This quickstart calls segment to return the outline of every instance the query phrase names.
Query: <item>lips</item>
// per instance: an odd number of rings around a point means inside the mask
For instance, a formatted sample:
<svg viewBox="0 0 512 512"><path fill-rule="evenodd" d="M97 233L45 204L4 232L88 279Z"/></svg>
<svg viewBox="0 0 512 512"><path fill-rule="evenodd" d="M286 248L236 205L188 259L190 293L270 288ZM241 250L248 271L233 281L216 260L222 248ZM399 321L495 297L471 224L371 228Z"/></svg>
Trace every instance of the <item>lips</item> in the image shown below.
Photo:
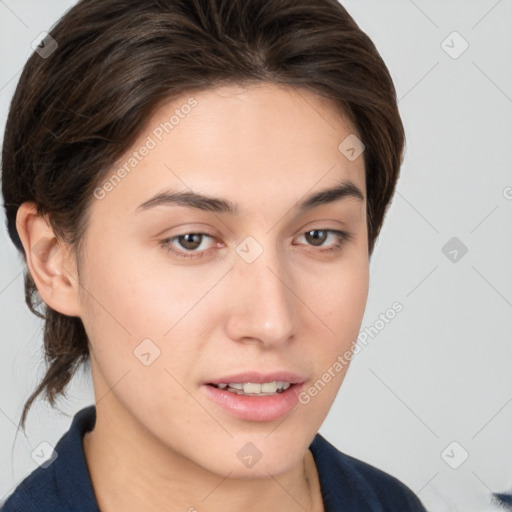
<svg viewBox="0 0 512 512"><path fill-rule="evenodd" d="M263 373L252 371L248 371L216 378L206 382L201 386L201 390L213 404L225 413L243 420L263 422L276 420L291 412L297 405L299 396L307 379L299 374L286 371L278 371ZM218 384L246 384L261 385L272 382L289 383L290 386L278 393L262 394L239 394L230 390L230 386L226 389L219 389Z"/></svg>

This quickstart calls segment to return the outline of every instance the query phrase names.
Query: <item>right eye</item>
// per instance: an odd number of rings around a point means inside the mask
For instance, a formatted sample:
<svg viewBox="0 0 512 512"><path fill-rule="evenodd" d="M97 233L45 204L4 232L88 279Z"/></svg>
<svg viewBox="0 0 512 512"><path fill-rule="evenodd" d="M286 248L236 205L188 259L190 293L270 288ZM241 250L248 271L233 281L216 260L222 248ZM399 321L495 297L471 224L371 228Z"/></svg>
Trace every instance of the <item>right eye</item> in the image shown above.
<svg viewBox="0 0 512 512"><path fill-rule="evenodd" d="M170 253L172 253L179 257L187 258L202 257L208 249L196 250L202 243L205 238L213 239L213 237L206 233L199 233L191 232L173 236L160 241L160 245ZM184 250L177 249L175 245L173 245L174 242L178 242Z"/></svg>

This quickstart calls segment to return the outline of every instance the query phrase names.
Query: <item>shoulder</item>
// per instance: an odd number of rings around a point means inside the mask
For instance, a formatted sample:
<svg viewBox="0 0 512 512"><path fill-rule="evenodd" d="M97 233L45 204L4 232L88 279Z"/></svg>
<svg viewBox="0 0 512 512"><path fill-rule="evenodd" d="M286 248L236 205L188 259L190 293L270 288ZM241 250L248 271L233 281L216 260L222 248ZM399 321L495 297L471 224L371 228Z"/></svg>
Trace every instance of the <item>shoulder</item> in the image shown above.
<svg viewBox="0 0 512 512"><path fill-rule="evenodd" d="M51 466L45 469L41 466L36 469L21 481L0 508L0 512L39 512L42 510L51 510L57 512L67 510L60 501L57 491L54 472Z"/></svg>
<svg viewBox="0 0 512 512"><path fill-rule="evenodd" d="M69 429L60 439L55 447L51 458L45 461L21 481L0 507L0 512L69 512L77 510L84 512L97 512L98 508L94 495L83 451L82 440L84 433L93 428L95 421L95 406L89 406L76 413Z"/></svg>
<svg viewBox="0 0 512 512"><path fill-rule="evenodd" d="M374 466L344 453L340 451L319 434L317 434L310 446L316 463L323 494L328 510L338 510L345 506L347 510L359 511L402 512L427 512L419 499L409 487L395 477Z"/></svg>

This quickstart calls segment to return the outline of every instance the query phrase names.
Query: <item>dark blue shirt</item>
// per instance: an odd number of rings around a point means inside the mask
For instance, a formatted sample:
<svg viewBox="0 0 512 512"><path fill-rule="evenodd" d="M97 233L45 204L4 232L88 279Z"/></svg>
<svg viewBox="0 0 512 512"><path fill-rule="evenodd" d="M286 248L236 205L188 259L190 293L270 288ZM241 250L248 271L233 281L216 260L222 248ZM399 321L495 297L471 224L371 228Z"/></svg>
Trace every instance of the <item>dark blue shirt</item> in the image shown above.
<svg viewBox="0 0 512 512"><path fill-rule="evenodd" d="M96 406L92 405L77 412L69 429L60 439L55 448L58 456L46 469L40 466L27 476L16 488L1 508L0 512L99 512L84 454L82 442L84 434L94 428L96 417ZM366 463L341 452L317 433L310 446L316 465L319 477L325 512L427 512L420 501L408 487L394 477Z"/></svg>

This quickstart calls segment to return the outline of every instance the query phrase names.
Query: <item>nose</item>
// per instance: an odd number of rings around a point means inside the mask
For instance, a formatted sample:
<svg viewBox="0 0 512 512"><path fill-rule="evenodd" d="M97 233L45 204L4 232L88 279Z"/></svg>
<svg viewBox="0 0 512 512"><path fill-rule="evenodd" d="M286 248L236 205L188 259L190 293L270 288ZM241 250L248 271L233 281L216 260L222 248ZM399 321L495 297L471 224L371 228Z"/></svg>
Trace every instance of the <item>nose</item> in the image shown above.
<svg viewBox="0 0 512 512"><path fill-rule="evenodd" d="M293 289L291 274L285 263L279 259L275 249L265 246L263 252L252 262L239 255L235 257L233 270L229 273L229 297L226 302L227 312L227 336L236 341L258 343L268 347L273 347L287 342L293 336L296 325L296 315L297 299Z"/></svg>

